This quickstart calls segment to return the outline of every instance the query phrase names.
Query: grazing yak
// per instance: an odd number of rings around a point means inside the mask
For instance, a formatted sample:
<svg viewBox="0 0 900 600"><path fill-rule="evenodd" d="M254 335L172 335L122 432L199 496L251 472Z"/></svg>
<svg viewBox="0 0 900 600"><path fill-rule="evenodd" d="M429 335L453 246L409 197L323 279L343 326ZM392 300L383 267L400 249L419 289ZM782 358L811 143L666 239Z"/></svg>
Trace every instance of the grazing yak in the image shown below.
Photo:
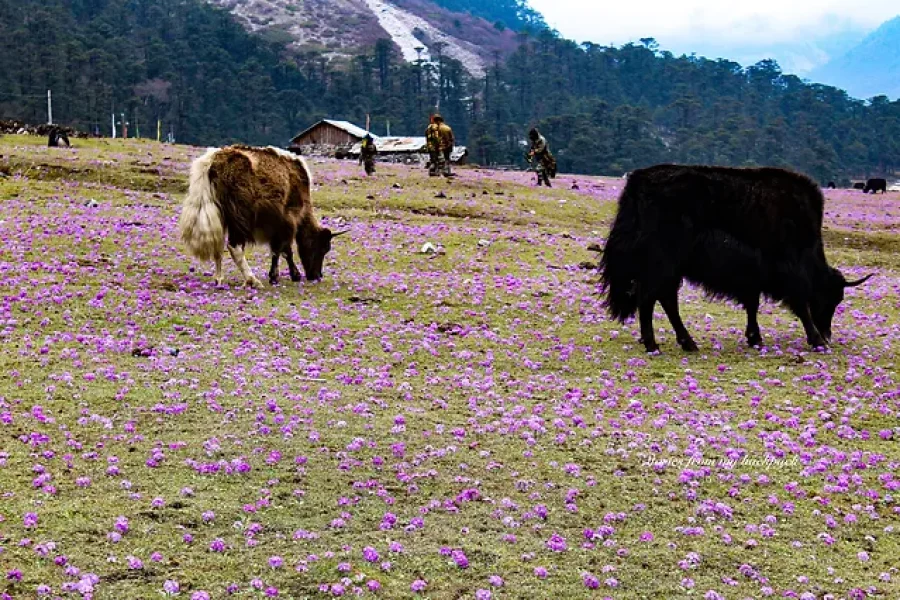
<svg viewBox="0 0 900 600"><path fill-rule="evenodd" d="M199 259L215 261L215 280L220 286L223 280L222 259L226 237L229 252L242 274L247 285L258 288L261 284L251 271L244 255L244 248L249 243L269 244L271 252L270 284L278 283L278 257L283 254L287 259L292 281L299 281L301 276L292 258L291 243L296 241L301 262L308 280L321 279L324 258L331 248L331 239L345 232L334 233L320 225L314 215L310 191L312 180L310 169L303 158L274 147L259 148L235 145L218 149L212 148L194 161L191 168L189 190L184 202L179 222L181 237L189 254Z"/></svg>
<svg viewBox="0 0 900 600"><path fill-rule="evenodd" d="M67 134L65 130L59 127L51 127L48 136L48 147L70 147L71 145Z"/></svg>
<svg viewBox="0 0 900 600"><path fill-rule="evenodd" d="M871 193L876 194L879 190L883 193L886 193L887 188L887 184L886 179L882 178L871 178L867 180L867 181L863 190L864 193L873 192Z"/></svg>
<svg viewBox="0 0 900 600"><path fill-rule="evenodd" d="M827 188L830 189L836 189L836 185L834 181L829 181L827 184Z"/></svg>
<svg viewBox="0 0 900 600"><path fill-rule="evenodd" d="M600 262L602 291L607 294L605 304L610 314L621 322L639 312L641 340L648 352L658 351L652 322L653 308L659 300L675 331L677 340L685 351L697 351L697 347L680 318L677 295L683 278L700 285L713 297L741 302L747 313L746 337L751 347L762 343L757 317L760 295L783 302L802 322L809 345L822 348L829 342L833 316L846 287L859 285L873 275L848 282L840 272L827 264L821 234L824 199L820 188L804 175L774 168L745 169L701 166L660 165L632 172L619 200L618 211Z"/></svg>

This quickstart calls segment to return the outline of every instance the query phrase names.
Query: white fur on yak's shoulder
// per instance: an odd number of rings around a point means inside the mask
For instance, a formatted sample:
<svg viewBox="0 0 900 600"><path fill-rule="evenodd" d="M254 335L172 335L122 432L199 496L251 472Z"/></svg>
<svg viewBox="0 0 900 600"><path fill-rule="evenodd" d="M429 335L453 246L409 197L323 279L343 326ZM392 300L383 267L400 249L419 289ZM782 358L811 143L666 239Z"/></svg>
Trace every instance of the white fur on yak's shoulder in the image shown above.
<svg viewBox="0 0 900 600"><path fill-rule="evenodd" d="M268 146L267 148L273 151L283 158L297 162L299 162L304 168L306 172L311 186L313 185L313 176L312 171L304 157L289 151L273 146Z"/></svg>
<svg viewBox="0 0 900 600"><path fill-rule="evenodd" d="M189 190L183 201L182 211L179 220L179 232L189 254L201 260L218 259L222 255L224 243L225 230L220 211L215 198L215 193L209 179L209 170L219 148L209 148L205 154L195 159L191 166Z"/></svg>

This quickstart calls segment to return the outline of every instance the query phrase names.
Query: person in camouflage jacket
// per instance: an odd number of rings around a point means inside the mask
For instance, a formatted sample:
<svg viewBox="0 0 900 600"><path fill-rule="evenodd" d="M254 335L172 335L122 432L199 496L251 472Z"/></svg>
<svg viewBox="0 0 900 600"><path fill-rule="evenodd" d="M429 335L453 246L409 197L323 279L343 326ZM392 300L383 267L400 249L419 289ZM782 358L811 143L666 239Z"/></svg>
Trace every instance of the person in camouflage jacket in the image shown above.
<svg viewBox="0 0 900 600"><path fill-rule="evenodd" d="M549 145L544 137L536 128L532 128L529 132L529 137L531 141L531 146L528 156L529 162L538 161L535 169L538 175L538 185L545 183L547 187L551 187L550 178L555 178L556 174L556 161L549 149Z"/></svg>
<svg viewBox="0 0 900 600"><path fill-rule="evenodd" d="M375 158L377 154L377 148L371 135L368 133L361 143L360 156L360 163L365 165L364 166L366 174L370 176L375 172Z"/></svg>
<svg viewBox="0 0 900 600"><path fill-rule="evenodd" d="M441 115L431 116L430 123L425 132L426 142L426 146L429 156L429 160L428 167L430 176L434 176L438 175L438 169L440 165L440 142L439 125L434 118Z"/></svg>
<svg viewBox="0 0 900 600"><path fill-rule="evenodd" d="M455 138L452 129L445 123L440 115L436 115L435 120L438 125L438 134L440 155L438 159L442 162L439 167L439 172L448 177L452 175L450 166L451 162L451 155L455 145Z"/></svg>

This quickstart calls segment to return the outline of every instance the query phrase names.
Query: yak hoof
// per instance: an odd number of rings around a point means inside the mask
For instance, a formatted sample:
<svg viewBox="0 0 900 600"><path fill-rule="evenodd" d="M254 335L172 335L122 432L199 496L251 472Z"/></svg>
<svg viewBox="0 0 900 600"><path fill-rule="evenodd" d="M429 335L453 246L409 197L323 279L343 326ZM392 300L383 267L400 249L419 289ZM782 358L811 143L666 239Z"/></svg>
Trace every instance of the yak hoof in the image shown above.
<svg viewBox="0 0 900 600"><path fill-rule="evenodd" d="M684 351L689 352L696 352L700 351L693 339L689 338L685 340L679 340L679 343Z"/></svg>
<svg viewBox="0 0 900 600"><path fill-rule="evenodd" d="M268 277L268 282L269 280L270 285L277 285L279 281L279 277L278 274L272 274L270 273Z"/></svg>
<svg viewBox="0 0 900 600"><path fill-rule="evenodd" d="M214 278L214 283L217 287L221 287L223 284L223 278L221 277L218 277Z"/></svg>
<svg viewBox="0 0 900 600"><path fill-rule="evenodd" d="M252 288L257 289L261 288L262 286L261 281L260 283L259 279L254 276L246 280L246 285Z"/></svg>
<svg viewBox="0 0 900 600"><path fill-rule="evenodd" d="M828 347L828 343L823 337L820 336L808 338L808 343L813 349L823 348L823 349Z"/></svg>
<svg viewBox="0 0 900 600"><path fill-rule="evenodd" d="M659 345L655 341L645 342L647 341L642 341L645 347L647 353L653 353L659 351Z"/></svg>
<svg viewBox="0 0 900 600"><path fill-rule="evenodd" d="M750 347L758 347L762 346L762 340L761 335L757 335L747 334L747 342Z"/></svg>
<svg viewBox="0 0 900 600"><path fill-rule="evenodd" d="M290 274L290 278L292 282L298 282L302 281L302 276L299 272L295 272Z"/></svg>

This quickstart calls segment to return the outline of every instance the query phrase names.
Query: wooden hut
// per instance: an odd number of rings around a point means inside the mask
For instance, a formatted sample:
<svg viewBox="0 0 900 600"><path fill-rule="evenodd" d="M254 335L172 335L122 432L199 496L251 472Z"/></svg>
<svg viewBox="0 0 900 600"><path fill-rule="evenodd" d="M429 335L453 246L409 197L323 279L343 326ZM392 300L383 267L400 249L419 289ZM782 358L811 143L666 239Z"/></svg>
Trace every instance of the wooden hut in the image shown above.
<svg viewBox="0 0 900 600"><path fill-rule="evenodd" d="M366 134L366 130L346 121L325 119L313 125L300 133L292 139L289 149L295 152L306 154L345 152L364 138Z"/></svg>

